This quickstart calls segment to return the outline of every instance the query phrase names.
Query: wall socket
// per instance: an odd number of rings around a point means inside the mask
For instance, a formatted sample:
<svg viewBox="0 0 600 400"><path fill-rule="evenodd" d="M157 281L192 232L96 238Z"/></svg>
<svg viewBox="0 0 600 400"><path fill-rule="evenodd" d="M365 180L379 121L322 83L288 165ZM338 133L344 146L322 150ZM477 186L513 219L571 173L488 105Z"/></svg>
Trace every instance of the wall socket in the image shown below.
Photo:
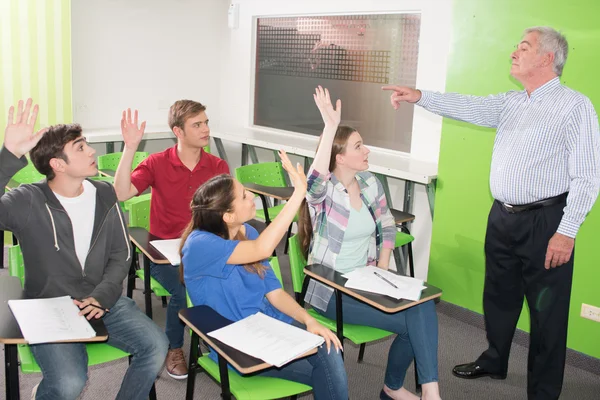
<svg viewBox="0 0 600 400"><path fill-rule="evenodd" d="M582 304L581 313L581 317L592 320L598 322L600 322L600 308L590 305L583 303Z"/></svg>

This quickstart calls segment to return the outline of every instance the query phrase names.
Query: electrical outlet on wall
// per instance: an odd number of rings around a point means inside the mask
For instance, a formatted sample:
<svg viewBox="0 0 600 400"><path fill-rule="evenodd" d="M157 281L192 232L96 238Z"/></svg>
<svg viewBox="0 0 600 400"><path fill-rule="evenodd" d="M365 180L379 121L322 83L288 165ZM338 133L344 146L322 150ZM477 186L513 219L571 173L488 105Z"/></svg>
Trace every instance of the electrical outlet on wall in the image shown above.
<svg viewBox="0 0 600 400"><path fill-rule="evenodd" d="M583 303L582 302L581 317L592 320L598 322L600 322L600 308L590 305Z"/></svg>

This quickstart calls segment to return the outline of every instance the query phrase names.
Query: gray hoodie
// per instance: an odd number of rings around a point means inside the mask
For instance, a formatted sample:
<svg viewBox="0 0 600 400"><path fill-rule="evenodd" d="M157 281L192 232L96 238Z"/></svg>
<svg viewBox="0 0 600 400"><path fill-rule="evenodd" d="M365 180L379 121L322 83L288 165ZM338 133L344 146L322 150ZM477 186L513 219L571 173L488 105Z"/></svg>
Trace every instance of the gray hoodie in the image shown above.
<svg viewBox="0 0 600 400"><path fill-rule="evenodd" d="M71 220L45 180L37 183L22 185L0 196L0 229L11 231L18 239L23 253L25 268L25 293L28 298L43 298L68 295L78 298L94 297L103 307L110 308L116 303L122 292L122 283L128 272L132 255L128 234L114 189L109 183L98 181L90 181L96 188L96 208L94 222L90 247L83 270L76 253ZM5 187L15 173L28 164L25 157L18 158L3 147L0 151L0 187Z"/></svg>

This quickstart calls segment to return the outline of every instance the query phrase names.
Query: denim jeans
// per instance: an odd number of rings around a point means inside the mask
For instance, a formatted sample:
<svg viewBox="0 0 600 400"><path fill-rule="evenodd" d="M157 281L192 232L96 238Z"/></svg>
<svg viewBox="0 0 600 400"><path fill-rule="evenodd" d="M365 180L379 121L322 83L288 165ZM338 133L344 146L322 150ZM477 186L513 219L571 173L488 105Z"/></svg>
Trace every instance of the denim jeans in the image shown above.
<svg viewBox="0 0 600 400"><path fill-rule="evenodd" d="M117 302L103 318L109 337L107 343L132 355L132 360L123 380L116 399L125 400L147 399L152 385L163 366L167 354L168 344L166 336L137 306L134 301L126 297L121 297ZM39 344L30 346L32 353L41 369L43 377L36 394L36 400L75 400L84 388L87 380L87 370L88 359L85 343L61 343L59 344Z"/></svg>
<svg viewBox="0 0 600 400"><path fill-rule="evenodd" d="M184 287L179 278L179 267L168 264L156 264L150 261L150 270L151 276L159 282L171 295L168 305L167 311L165 332L169 341L169 347L172 349L177 349L182 347L184 342L184 329L185 325L180 319L178 315L179 310L186 307L186 292Z"/></svg>
<svg viewBox="0 0 600 400"><path fill-rule="evenodd" d="M330 353L328 354L325 342L318 350L316 354L309 356L287 364L278 369L274 367L257 375L285 379L309 385L313 387L313 395L316 400L325 399L338 400L336 399L346 400L349 398L348 393L348 384L346 372L341 354L336 352L332 344ZM304 326L294 322L294 325L304 328Z"/></svg>
<svg viewBox="0 0 600 400"><path fill-rule="evenodd" d="M386 330L397 334L390 348L388 355L388 360L384 382L392 391L403 387L406 371L415 358L419 383L423 384L438 381L438 323L434 301L428 301L400 312L388 314L343 294L342 298L344 323L354 324L374 327ZM327 308L326 312L316 311L331 319L336 320L336 297L332 296Z"/></svg>

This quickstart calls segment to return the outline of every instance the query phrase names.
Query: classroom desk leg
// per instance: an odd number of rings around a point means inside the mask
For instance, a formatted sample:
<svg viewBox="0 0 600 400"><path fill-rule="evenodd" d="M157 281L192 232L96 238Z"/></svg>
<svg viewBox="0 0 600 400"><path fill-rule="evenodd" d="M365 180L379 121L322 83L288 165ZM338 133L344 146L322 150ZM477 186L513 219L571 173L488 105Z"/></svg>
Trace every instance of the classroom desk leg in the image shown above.
<svg viewBox="0 0 600 400"><path fill-rule="evenodd" d="M197 362L198 358L199 336L192 329L191 334L191 343L189 361L188 373L186 393L186 400L193 400L194 396L195 380L198 367Z"/></svg>
<svg viewBox="0 0 600 400"><path fill-rule="evenodd" d="M223 400L231 400L231 396L228 372L227 362L225 358L220 355L218 355L219 370L221 383L221 389L222 391L221 396Z"/></svg>
<svg viewBox="0 0 600 400"><path fill-rule="evenodd" d="M17 351L17 345L13 344L5 344L4 351L5 349L5 374L6 396L6 400L20 400L19 383L19 379Z"/></svg>
<svg viewBox="0 0 600 400"><path fill-rule="evenodd" d="M339 340L343 347L344 340L343 331L343 314L342 295L342 291L335 289L336 301L336 332ZM344 357L344 353L342 351L342 358Z"/></svg>
<svg viewBox="0 0 600 400"><path fill-rule="evenodd" d="M154 318L152 316L151 289L150 284L151 275L150 274L150 261L148 257L144 254L144 266L143 264L144 272L144 286L145 308L146 314L150 319Z"/></svg>
<svg viewBox="0 0 600 400"><path fill-rule="evenodd" d="M221 138L214 138L213 136L213 139L215 143L219 157L222 159L229 165L229 164L226 152L223 145Z"/></svg>
<svg viewBox="0 0 600 400"><path fill-rule="evenodd" d="M430 184L426 184L426 190L431 214L431 218L433 219L434 213L434 208L435 196L437 181L436 179L433 179Z"/></svg>
<svg viewBox="0 0 600 400"><path fill-rule="evenodd" d="M114 142L106 142L106 146L105 144L106 150L106 154L113 153L114 151Z"/></svg>
<svg viewBox="0 0 600 400"><path fill-rule="evenodd" d="M414 182L410 181L406 181L405 184L404 196L403 211L409 213L413 214L414 191ZM407 222L406 225L410 230L411 222Z"/></svg>

